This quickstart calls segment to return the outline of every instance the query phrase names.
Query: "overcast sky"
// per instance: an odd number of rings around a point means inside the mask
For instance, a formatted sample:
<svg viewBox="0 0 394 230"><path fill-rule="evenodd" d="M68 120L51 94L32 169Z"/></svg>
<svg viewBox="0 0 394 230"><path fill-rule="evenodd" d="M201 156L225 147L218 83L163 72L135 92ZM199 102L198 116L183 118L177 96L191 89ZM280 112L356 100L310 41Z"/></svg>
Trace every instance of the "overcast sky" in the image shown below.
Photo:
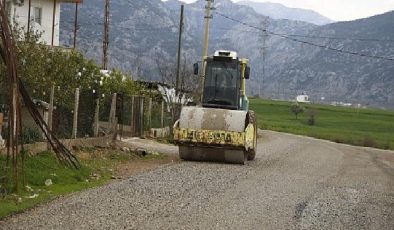
<svg viewBox="0 0 394 230"><path fill-rule="evenodd" d="M394 10L394 0L269 0L269 2L274 2L283 4L289 7L298 8L310 9L318 12L319 13L336 21L341 21L352 20L371 16ZM195 2L195 0L181 0L188 3ZM258 2L267 2L267 0L252 0Z"/></svg>

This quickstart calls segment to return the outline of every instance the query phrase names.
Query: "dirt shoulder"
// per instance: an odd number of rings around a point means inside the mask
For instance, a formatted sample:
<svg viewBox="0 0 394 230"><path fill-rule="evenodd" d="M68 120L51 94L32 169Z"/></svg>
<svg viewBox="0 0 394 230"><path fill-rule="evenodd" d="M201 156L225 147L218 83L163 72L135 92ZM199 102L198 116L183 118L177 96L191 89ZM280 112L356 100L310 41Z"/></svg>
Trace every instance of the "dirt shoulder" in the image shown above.
<svg viewBox="0 0 394 230"><path fill-rule="evenodd" d="M13 214L23 212L34 207L40 206L50 201L69 194L79 192L88 189L101 186L142 173L162 167L170 166L179 162L174 146L160 144L152 140L143 140L133 139L126 142L120 142L114 145L108 144L102 144L101 146L85 145L84 144L73 146L74 151L81 164L81 168L77 170L65 167L59 163L53 153L47 152L43 152L35 154L29 154L26 160L25 170L26 186L21 189L20 193L14 194L10 192L0 194L5 196L0 196L0 219ZM0 156L0 163L5 156Z"/></svg>
<svg viewBox="0 0 394 230"><path fill-rule="evenodd" d="M117 147L121 150L126 148L138 154L149 154L145 159L134 161L128 161L118 165L116 171L116 176L124 178L131 175L143 172L154 169L161 166L171 164L175 164L180 162L178 155L178 147L174 145L168 144L160 143L154 140L149 139L133 138L125 138L116 143ZM158 157L159 155L163 157ZM153 159L155 160L148 160Z"/></svg>

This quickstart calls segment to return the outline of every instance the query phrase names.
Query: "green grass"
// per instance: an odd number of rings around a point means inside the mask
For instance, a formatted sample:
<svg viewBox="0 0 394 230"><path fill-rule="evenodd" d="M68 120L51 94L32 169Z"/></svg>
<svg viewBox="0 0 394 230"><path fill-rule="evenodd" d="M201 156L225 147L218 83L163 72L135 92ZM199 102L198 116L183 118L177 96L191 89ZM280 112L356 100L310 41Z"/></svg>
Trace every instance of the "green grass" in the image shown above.
<svg viewBox="0 0 394 230"><path fill-rule="evenodd" d="M163 155L153 156L148 156L144 158L140 158L133 154L119 153L111 150L104 153L97 153L97 151L89 150L88 157L81 156L81 168L78 170L68 168L58 162L53 153L47 152L42 153L35 156L27 156L25 167L25 174L26 184L31 187L34 191L29 191L21 186L19 195L14 194L10 194L0 198L0 219L14 213L17 213L35 206L41 203L50 201L59 196L67 194L102 185L109 181L117 165L136 159L146 161L163 158ZM0 156L0 165L1 175L3 174L4 156ZM45 180L51 179L54 184L50 186L45 186ZM38 193L38 197L32 199L28 197ZM93 175L99 175L99 178L92 176ZM18 202L19 197L23 200Z"/></svg>
<svg viewBox="0 0 394 230"><path fill-rule="evenodd" d="M326 139L340 143L362 146L366 146L384 149L394 149L394 111L389 111L373 109L361 109L337 107L328 105L306 104L301 104L304 108L304 113L300 114L297 120L294 114L290 112L291 102L287 102L256 99L251 99L251 109L257 113L259 127L265 129L296 134L304 135L322 139ZM308 112L309 108L313 108L317 111L316 120L316 124L313 126L308 125L307 121L309 117Z"/></svg>

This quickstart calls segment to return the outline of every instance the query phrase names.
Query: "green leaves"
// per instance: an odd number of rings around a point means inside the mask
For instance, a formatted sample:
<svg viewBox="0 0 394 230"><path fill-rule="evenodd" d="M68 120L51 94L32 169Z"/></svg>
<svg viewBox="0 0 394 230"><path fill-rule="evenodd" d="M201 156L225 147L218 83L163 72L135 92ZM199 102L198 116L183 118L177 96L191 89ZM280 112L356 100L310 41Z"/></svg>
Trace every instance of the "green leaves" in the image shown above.
<svg viewBox="0 0 394 230"><path fill-rule="evenodd" d="M126 76L120 72L115 70L108 74L102 74L99 67L94 61L86 59L82 54L75 50L52 47L39 43L39 35L31 34L30 37L17 35L18 39L17 46L18 54L18 68L19 74L23 80L31 96L35 99L39 99L48 102L52 85L55 85L55 104L64 106L72 110L73 108L75 88L79 88L83 91L92 91L92 93L98 93L102 96L108 96L113 93L122 92L129 95L137 94L142 89L132 80L131 76ZM0 66L0 79L4 79L5 70L3 63ZM14 33L21 35L24 31L15 29ZM0 85L5 82L0 81ZM3 88L8 86L3 84Z"/></svg>
<svg viewBox="0 0 394 230"><path fill-rule="evenodd" d="M304 110L302 106L301 106L297 103L295 103L290 106L290 110L296 117L297 120L298 118L298 114L303 113Z"/></svg>

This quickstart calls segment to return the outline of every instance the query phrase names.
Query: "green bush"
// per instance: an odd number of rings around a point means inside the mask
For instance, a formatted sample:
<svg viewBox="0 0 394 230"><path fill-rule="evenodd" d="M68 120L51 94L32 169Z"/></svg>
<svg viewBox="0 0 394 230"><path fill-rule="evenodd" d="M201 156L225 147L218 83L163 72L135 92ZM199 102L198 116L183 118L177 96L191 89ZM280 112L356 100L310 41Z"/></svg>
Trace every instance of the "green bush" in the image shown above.
<svg viewBox="0 0 394 230"><path fill-rule="evenodd" d="M308 125L313 126L314 126L316 122L317 110L314 108L309 108L308 111L308 119L307 121Z"/></svg>
<svg viewBox="0 0 394 230"><path fill-rule="evenodd" d="M98 65L92 60L86 59L81 53L76 50L68 50L57 47L52 47L39 43L40 34L34 34L29 37L23 35L23 29L15 29L15 37L19 38L17 44L17 66L19 75L22 79L31 97L35 99L39 99L48 102L49 100L51 87L55 85L55 105L61 105L73 111L75 89L79 87L81 92L85 92L100 93L96 96L104 97L109 96L114 93L122 92L129 95L137 95L142 91L142 87L133 81L131 76L128 76L118 71L114 70L108 75L102 74ZM6 81L0 81L0 95L7 95L8 86ZM4 75L6 74L4 63L0 63L0 79L6 79Z"/></svg>
<svg viewBox="0 0 394 230"><path fill-rule="evenodd" d="M22 143L25 144L31 144L37 142L42 141L42 137L40 131L37 129L26 127L24 127L22 131Z"/></svg>
<svg viewBox="0 0 394 230"><path fill-rule="evenodd" d="M296 119L298 119L298 115L304 111L303 107L302 107L297 103L295 103L290 106L290 111L295 115Z"/></svg>

